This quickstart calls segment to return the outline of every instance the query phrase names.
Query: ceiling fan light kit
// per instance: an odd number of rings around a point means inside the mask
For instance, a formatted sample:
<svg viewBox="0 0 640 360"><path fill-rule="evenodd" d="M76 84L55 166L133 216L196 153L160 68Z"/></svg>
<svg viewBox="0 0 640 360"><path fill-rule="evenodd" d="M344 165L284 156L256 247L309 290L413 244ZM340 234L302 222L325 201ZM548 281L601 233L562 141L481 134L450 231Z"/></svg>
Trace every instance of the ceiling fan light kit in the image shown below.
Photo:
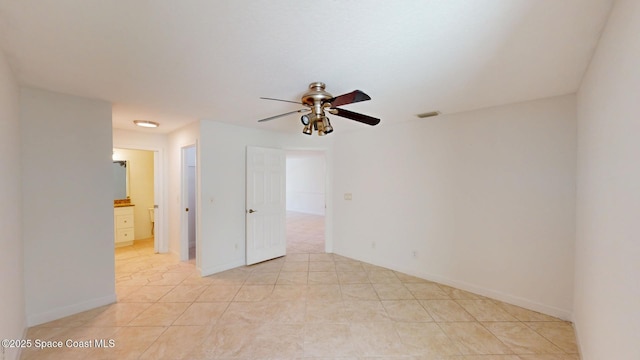
<svg viewBox="0 0 640 360"><path fill-rule="evenodd" d="M301 122L304 126L303 133L310 136L316 130L319 136L330 134L334 130L325 112L373 126L377 125L380 121L380 119L342 109L336 107L357 102L371 100L369 96L360 90L356 90L352 92L335 97L329 93L325 91L325 84L321 82L314 82L309 85L309 89L302 97L300 102L271 98L261 97L261 99L288 102L304 105L306 108L301 109L258 120L258 122L263 122L268 121L295 113L301 113L306 112L300 117Z"/></svg>

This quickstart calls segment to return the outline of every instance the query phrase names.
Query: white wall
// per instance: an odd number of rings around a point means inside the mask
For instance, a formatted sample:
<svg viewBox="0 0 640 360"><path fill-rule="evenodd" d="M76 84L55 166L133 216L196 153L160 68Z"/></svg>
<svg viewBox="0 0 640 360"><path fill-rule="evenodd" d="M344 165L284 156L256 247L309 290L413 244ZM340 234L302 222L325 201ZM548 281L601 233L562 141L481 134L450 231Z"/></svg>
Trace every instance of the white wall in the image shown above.
<svg viewBox="0 0 640 360"><path fill-rule="evenodd" d="M287 211L292 211L320 215L324 215L325 211L325 161L323 152L311 151L286 151L286 203Z"/></svg>
<svg viewBox="0 0 640 360"><path fill-rule="evenodd" d="M2 234L0 238L0 304L0 339L22 339L25 326L23 253L22 231L21 172L19 108L19 88L1 50L0 52L0 203L0 227ZM17 349L5 349L5 356L7 360L17 358Z"/></svg>
<svg viewBox="0 0 640 360"><path fill-rule="evenodd" d="M575 186L575 97L570 95L438 117L340 134L336 139L334 150L334 248L337 253L444 283L553 315L569 319L572 307ZM352 193L353 201L344 200L344 193Z"/></svg>
<svg viewBox="0 0 640 360"><path fill-rule="evenodd" d="M153 237L152 232L152 223L149 214L149 209L154 207L154 155L153 151L125 149L115 148L113 156L114 160L128 160L129 184L129 194L131 202L134 206L134 233L136 241Z"/></svg>
<svg viewBox="0 0 640 360"><path fill-rule="evenodd" d="M583 360L615 359L640 359L640 116L640 36L640 2L633 0L618 0L615 4L593 59L578 94L578 178L574 321Z"/></svg>
<svg viewBox="0 0 640 360"><path fill-rule="evenodd" d="M23 218L25 289L27 321L30 326L59 318L115 301L114 270L112 175L112 158L111 103L23 87L21 95Z"/></svg>
<svg viewBox="0 0 640 360"><path fill-rule="evenodd" d="M316 136L311 137L300 134L287 134L258 129L245 128L207 120L202 120L200 124L200 145L198 151L200 180L199 237L200 241L197 246L201 259L202 274L206 275L241 265L245 263L245 175L246 149L247 145L296 150L306 149L326 151L327 168L331 169L331 149L332 135L321 138ZM331 203L327 202L326 243L330 247L332 243L331 233L332 225L331 218ZM327 194L331 194L331 187L327 186Z"/></svg>

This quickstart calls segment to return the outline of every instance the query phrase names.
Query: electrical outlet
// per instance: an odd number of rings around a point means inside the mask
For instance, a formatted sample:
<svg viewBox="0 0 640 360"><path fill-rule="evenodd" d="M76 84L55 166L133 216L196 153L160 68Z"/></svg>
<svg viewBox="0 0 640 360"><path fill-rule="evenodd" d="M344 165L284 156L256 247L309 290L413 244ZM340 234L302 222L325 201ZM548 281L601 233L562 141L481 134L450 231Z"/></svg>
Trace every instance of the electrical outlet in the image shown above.
<svg viewBox="0 0 640 360"><path fill-rule="evenodd" d="M375 249L376 247L376 242L374 241L372 241L371 245L372 249Z"/></svg>
<svg viewBox="0 0 640 360"><path fill-rule="evenodd" d="M345 193L344 196L344 200L350 200L348 201L352 200L352 193Z"/></svg>
<svg viewBox="0 0 640 360"><path fill-rule="evenodd" d="M417 258L418 257L418 253L417 250L413 250L412 253L413 258Z"/></svg>

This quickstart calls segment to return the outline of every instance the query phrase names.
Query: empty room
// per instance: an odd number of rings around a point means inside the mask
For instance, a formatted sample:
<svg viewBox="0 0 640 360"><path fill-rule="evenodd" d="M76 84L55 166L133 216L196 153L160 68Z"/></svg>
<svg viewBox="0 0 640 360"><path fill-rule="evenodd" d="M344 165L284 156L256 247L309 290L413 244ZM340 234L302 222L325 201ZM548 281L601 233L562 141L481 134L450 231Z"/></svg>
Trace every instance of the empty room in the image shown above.
<svg viewBox="0 0 640 360"><path fill-rule="evenodd" d="M640 360L640 241L640 161L640 101L640 2L633 0L541 0L279 1L24 1L0 0L0 299L0 359L235 359Z"/></svg>

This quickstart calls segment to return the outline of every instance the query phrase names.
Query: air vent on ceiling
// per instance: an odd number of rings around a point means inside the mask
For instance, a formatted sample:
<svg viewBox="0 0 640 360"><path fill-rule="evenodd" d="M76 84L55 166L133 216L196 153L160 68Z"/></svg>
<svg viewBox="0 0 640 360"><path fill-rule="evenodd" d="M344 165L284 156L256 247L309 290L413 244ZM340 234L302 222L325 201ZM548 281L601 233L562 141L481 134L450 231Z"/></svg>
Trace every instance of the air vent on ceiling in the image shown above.
<svg viewBox="0 0 640 360"><path fill-rule="evenodd" d="M415 115L418 116L416 117L423 118L432 117L440 115L440 112L438 111L431 111L433 112L428 112Z"/></svg>

